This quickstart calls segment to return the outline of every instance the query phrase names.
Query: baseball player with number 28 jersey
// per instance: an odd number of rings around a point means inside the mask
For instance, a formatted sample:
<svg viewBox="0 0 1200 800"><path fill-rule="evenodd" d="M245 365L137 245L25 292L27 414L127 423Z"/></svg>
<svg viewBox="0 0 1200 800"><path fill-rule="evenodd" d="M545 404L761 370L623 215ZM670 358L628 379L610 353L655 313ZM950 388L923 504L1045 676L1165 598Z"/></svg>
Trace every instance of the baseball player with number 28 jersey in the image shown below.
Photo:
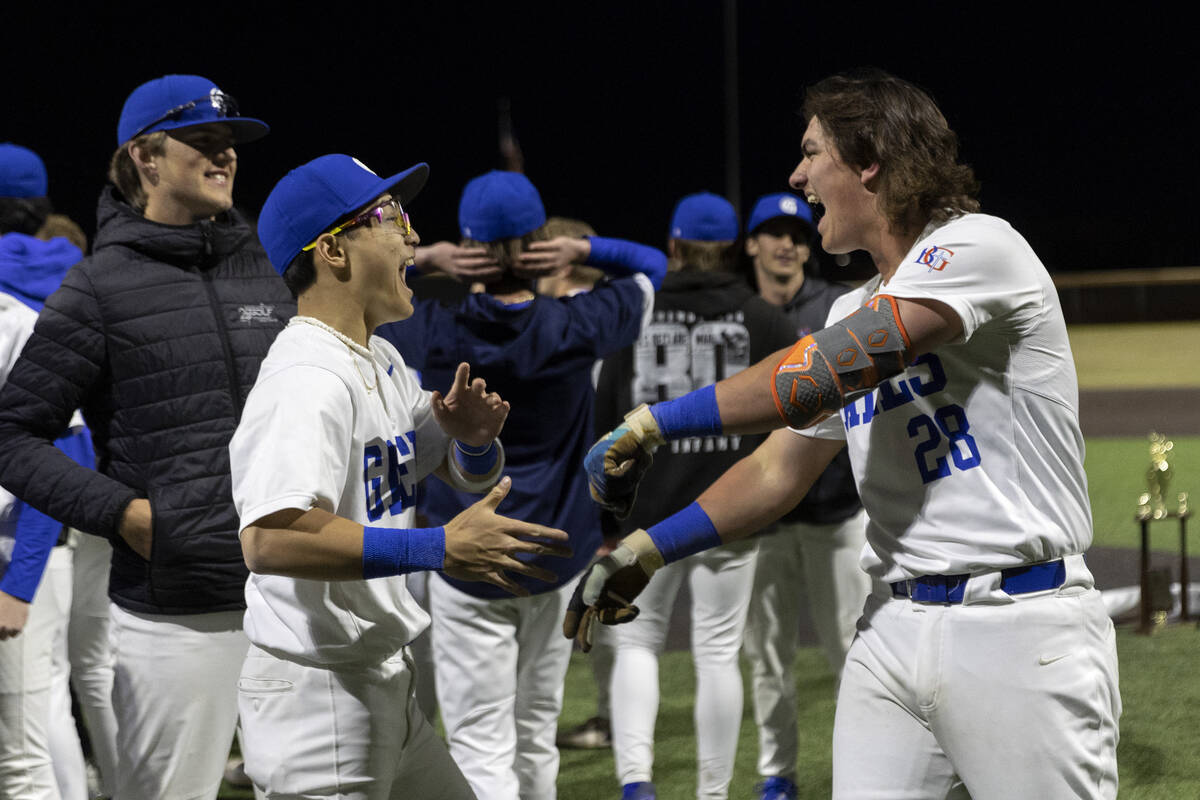
<svg viewBox="0 0 1200 800"><path fill-rule="evenodd" d="M1077 413L1077 383L1057 295L1046 270L1022 238L1003 219L972 213L931 230L918 241L885 287L878 277L834 302L828 322L840 320L882 291L903 298L933 297L953 308L963 323L962 343L940 347L805 434L845 440L869 520L862 564L870 574L894 586L892 599L870 595L843 673L834 736L835 785L854 786L908 773L939 745L948 757L934 758L928 786L972 776L971 797L1062 797L1065 786L1045 782L1049 766L1072 781L1115 788L1115 765L1101 755L1114 752L1119 711L1113 629L1081 555L1091 542L1091 523ZM968 575L954 604L914 602L924 588L909 579L931 575ZM1040 762L1023 773L997 750L997 737L978 735L981 724L1038 750ZM1053 577L1034 591L1013 594L1009 569L1048 570ZM1100 708L1099 720L1064 701L1076 694ZM873 753L868 774L856 753ZM898 722L916 729L898 734Z"/></svg>
<svg viewBox="0 0 1200 800"><path fill-rule="evenodd" d="M637 614L629 602L663 563L746 534L787 509L787 499L804 490L845 445L869 521L862 565L891 588L888 596L870 595L843 670L834 725L833 796L836 800L890 798L1115 798L1117 790L1116 750L1120 709L1114 629L1082 556L1092 539L1074 367L1059 299L1048 273L1026 242L1004 220L980 214L971 169L957 163L957 140L932 100L917 87L880 71L833 76L808 89L803 155L789 182L826 211L817 226L828 252L868 251L880 274L834 303L825 329L718 384L632 413L589 452L589 479L600 502L629 491L628 475L656 445L705 430L730 432L776 426L767 442L720 477L691 507L643 531L634 531L584 578L563 630L586 638L594 620L619 622Z"/></svg>

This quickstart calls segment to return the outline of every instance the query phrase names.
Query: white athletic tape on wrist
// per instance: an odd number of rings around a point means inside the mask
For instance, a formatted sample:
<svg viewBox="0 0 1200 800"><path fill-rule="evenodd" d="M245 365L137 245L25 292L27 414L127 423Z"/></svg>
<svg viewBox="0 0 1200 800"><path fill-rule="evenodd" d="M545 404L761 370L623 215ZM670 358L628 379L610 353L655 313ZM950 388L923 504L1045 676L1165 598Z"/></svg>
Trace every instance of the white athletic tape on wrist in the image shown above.
<svg viewBox="0 0 1200 800"><path fill-rule="evenodd" d="M451 439L448 445L446 460L447 470L451 479L451 483L455 488L471 493L480 494L486 492L496 484L502 474L506 462L504 447L498 438L493 441L497 451L497 460L492 469L485 476L471 475L464 472L455 454L455 440Z"/></svg>
<svg viewBox="0 0 1200 800"><path fill-rule="evenodd" d="M637 529L624 538L614 551L598 561L589 573L584 588L582 598L586 605L595 605L600 598L600 594L608 580L613 574L623 568L638 564L648 578L664 565L664 559L647 532L642 529ZM627 602L631 598L624 598Z"/></svg>
<svg viewBox="0 0 1200 800"><path fill-rule="evenodd" d="M624 418L625 422L633 433L637 436L644 450L652 454L656 448L666 442L648 404L643 403L626 414Z"/></svg>

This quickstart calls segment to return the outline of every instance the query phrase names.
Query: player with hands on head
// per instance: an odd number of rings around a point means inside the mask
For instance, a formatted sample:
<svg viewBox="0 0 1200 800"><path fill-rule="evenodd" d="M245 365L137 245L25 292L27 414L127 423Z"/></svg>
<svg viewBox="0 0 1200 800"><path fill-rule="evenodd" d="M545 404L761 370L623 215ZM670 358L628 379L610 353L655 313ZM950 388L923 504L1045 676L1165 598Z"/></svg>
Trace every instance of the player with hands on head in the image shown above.
<svg viewBox="0 0 1200 800"><path fill-rule="evenodd" d="M450 751L478 796L553 800L560 757L555 742L571 645L559 635L559 623L576 583L602 542L599 511L589 497L582 459L594 436L594 362L636 339L650 310L654 290L666 272L666 257L655 248L605 237L547 239L545 209L535 185L523 174L493 170L466 183L458 206L463 245L483 245L505 271L481 290L451 305L418 297L412 318L380 329L429 388L443 385L461 359L513 405L504 434L513 488L498 509L501 514L569 531L574 552L570 559L531 558L530 563L555 572L553 582L535 581L517 573L513 579L531 591L528 597L514 597L485 583L465 583L444 572L428 580L438 699ZM611 276L590 291L559 299L535 293L536 278L584 257ZM430 482L419 507L432 524L442 524L458 515L473 499L451 486Z"/></svg>
<svg viewBox="0 0 1200 800"><path fill-rule="evenodd" d="M940 797L962 790L977 800L1016 797L1115 798L1117 791L1116 751L1120 708L1114 629L1082 556L1092 540L1075 372L1059 299L1048 273L1027 243L1003 220L978 213L973 172L957 162L957 139L927 93L878 70L828 78L807 90L802 158L790 183L824 211L817 226L828 252L868 251L879 274L834 303L826 328L723 382L635 413L639 424L596 445L614 468L662 442L707 431L777 430L682 511L628 537L584 579L563 632L587 640L590 625L630 618L635 597L658 567L687 555L746 535L793 507L832 458L846 446L869 523L861 563L868 573L891 586L889 597L869 597L843 670L834 724L833 798Z"/></svg>
<svg viewBox="0 0 1200 800"><path fill-rule="evenodd" d="M417 246L412 269L424 275L436 271L452 277L460 282L473 285L494 283L504 276L505 268L486 247L442 241L428 246ZM551 277L569 270L572 265L583 264L590 254L590 245L587 239L580 236L561 235L546 241L530 242L528 248L520 254L517 262L512 265L512 272L519 277L536 280Z"/></svg>
<svg viewBox="0 0 1200 800"><path fill-rule="evenodd" d="M446 394L422 390L394 347L372 333L381 324L408 318L414 310L405 274L420 240L404 208L423 186L429 169L423 163L383 179L356 159L336 153L318 158L288 173L272 190L259 217L259 234L271 262L297 297L298 314L276 340L266 358L230 446L234 501L240 515L243 554L253 573L246 587L246 629L251 642L238 687L246 773L266 796L302 796L470 798L474 794L413 698L414 671L408 646L430 622L404 585L407 572L436 570L522 594L514 576L547 581L554 573L521 560L523 555L570 557L566 532L496 515L494 511L512 488L498 436L511 408L463 363L456 364ZM441 526L414 528L417 483L431 472L461 490L487 495Z"/></svg>

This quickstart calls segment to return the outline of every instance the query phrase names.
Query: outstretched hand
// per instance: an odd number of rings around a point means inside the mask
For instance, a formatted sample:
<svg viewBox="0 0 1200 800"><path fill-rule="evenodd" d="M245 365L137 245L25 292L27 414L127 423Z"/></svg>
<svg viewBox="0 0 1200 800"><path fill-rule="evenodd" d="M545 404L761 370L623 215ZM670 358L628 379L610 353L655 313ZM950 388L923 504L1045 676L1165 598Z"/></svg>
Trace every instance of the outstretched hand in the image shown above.
<svg viewBox="0 0 1200 800"><path fill-rule="evenodd" d="M444 431L451 437L471 446L480 447L487 445L499 435L510 409L510 403L502 400L497 393L486 391L486 382L481 378L470 379L470 366L464 362L458 365L451 388L444 396L438 391L433 391L431 401L434 417Z"/></svg>
<svg viewBox="0 0 1200 800"><path fill-rule="evenodd" d="M513 269L518 276L525 278L538 278L552 276L568 269L574 264L584 262L591 253L591 245L589 239L561 236L550 240L531 243L525 251L520 254L520 266Z"/></svg>
<svg viewBox="0 0 1200 800"><path fill-rule="evenodd" d="M551 583L558 578L552 571L519 560L515 556L521 553L569 558L573 551L567 544L568 534L561 530L508 518L494 512L511 488L511 478L506 476L482 499L458 514L445 525L445 574L460 580L489 582L519 596L530 595L528 590L514 582L507 572L513 572Z"/></svg>
<svg viewBox="0 0 1200 800"><path fill-rule="evenodd" d="M569 602L563 622L563 636L576 639L584 653L592 648L595 622L609 625L630 622L638 616L639 608L631 603L649 582L651 574L639 560L636 550L630 546L628 537L613 552L600 559L585 572Z"/></svg>

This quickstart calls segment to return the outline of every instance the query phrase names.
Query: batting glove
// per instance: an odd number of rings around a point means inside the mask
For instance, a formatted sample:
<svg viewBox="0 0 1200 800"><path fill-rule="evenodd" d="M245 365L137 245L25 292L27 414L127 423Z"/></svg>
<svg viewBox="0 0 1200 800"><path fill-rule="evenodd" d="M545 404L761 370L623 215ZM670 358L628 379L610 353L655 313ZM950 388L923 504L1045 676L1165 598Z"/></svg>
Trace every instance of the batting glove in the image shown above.
<svg viewBox="0 0 1200 800"><path fill-rule="evenodd" d="M652 463L652 454L665 440L648 405L642 404L627 414L624 422L593 445L584 460L591 496L595 502L621 519L628 517L635 500L639 482Z"/></svg>
<svg viewBox="0 0 1200 800"><path fill-rule="evenodd" d="M639 529L624 538L615 550L592 565L579 582L569 603L563 623L563 633L566 638L575 638L584 652L591 651L595 621L610 625L630 622L638 616L640 610L631 603L648 583L652 574L664 564L663 556L645 530Z"/></svg>

